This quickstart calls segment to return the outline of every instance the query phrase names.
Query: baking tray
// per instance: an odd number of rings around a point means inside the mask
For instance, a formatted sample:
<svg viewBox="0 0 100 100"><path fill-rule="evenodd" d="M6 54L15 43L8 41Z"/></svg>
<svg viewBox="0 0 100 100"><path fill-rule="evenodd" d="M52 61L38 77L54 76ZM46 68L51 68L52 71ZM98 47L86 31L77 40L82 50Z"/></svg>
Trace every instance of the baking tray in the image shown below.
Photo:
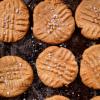
<svg viewBox="0 0 100 100"><path fill-rule="evenodd" d="M89 88L82 84L79 74L74 82L70 84L68 88L66 87L59 88L57 89L53 89L48 87L44 85L43 84L38 77L36 70L35 62L37 57L39 54L41 52L50 45L42 42L34 38L34 36L32 36L33 18L32 17L34 7L42 0L24 0L29 10L30 14L30 27L27 35L21 40L15 43L6 43L0 42L0 57L2 57L8 55L16 55L21 57L28 61L31 65L33 69L34 73L34 78L35 78L32 85L26 92L19 96L12 98L6 98L0 97L0 100L44 100L45 97L48 97L57 94L63 95L68 97L72 100L90 100L91 97L98 95L100 95L100 90L94 90ZM94 41L90 40L89 40L85 38L80 34L81 30L76 26L75 32L74 33L70 40L69 40L66 42L58 45L58 46L62 46L69 49L73 52L76 57L78 64L79 65L80 65L80 59L81 59L82 54L85 49L92 45L99 44L100 44L100 39ZM79 0L64 0L65 4L67 4L72 11L73 12L73 16L75 15L75 11L77 7L81 1ZM79 70L80 68L80 66L79 66Z"/></svg>

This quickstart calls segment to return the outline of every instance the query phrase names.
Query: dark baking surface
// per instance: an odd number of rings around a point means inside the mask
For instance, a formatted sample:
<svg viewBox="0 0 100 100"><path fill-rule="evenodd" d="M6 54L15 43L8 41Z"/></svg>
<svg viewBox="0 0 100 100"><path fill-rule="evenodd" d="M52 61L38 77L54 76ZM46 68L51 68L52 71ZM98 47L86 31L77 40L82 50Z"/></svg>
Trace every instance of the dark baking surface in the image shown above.
<svg viewBox="0 0 100 100"><path fill-rule="evenodd" d="M67 87L63 87L58 89L47 88L49 87L43 85L41 81L39 79L37 75L35 64L35 61L40 52L42 52L46 47L51 46L47 44L39 41L35 39L32 35L33 20L32 17L34 7L42 0L24 0L26 4L27 5L30 12L30 28L27 35L21 40L15 43L4 43L0 42L0 57L8 55L16 55L21 57L28 61L32 66L33 70L35 74L35 78L31 87L23 94L19 96L12 98L7 99L7 98L0 97L0 100L44 100L44 98L48 96L48 97L53 95L56 94L60 94L68 97L72 100L90 100L91 97L98 95L100 95L100 90L94 90L87 87L82 84L79 74L76 80L71 84L70 84L68 88ZM100 43L100 39L98 40L92 41L85 38L80 34L80 28L79 30L76 26L76 29L72 37L69 41L68 41L64 43L58 45L61 46L68 48L75 54L78 65L80 62L81 56L84 50L90 46L95 44L99 44ZM73 16L74 16L75 10L78 5L80 2L80 0L65 0L65 3L68 4L69 8L71 8L73 12Z"/></svg>

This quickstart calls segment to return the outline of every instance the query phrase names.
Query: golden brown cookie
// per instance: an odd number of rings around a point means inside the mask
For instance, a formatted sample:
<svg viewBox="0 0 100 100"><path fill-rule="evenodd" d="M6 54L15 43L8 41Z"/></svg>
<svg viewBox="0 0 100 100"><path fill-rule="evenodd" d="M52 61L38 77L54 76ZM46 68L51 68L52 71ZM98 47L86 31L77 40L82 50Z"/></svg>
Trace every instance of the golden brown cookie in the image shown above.
<svg viewBox="0 0 100 100"><path fill-rule="evenodd" d="M95 45L90 47L84 51L81 62L80 75L82 79L82 82L87 86L94 89L100 89L100 43L99 45Z"/></svg>
<svg viewBox="0 0 100 100"><path fill-rule="evenodd" d="M67 86L72 82L74 81L77 75L78 71L78 66L76 60L75 62L75 58L71 51L65 48L61 47L53 46L49 46L51 47L46 48L38 57L36 61L36 66L38 75L42 82L47 86L55 88L62 87L63 85Z"/></svg>
<svg viewBox="0 0 100 100"><path fill-rule="evenodd" d="M75 15L76 22L78 26L78 27L82 29L81 31L82 35L86 37L87 38L92 39L96 39L100 38L100 0L82 0L82 1L78 7L76 11L76 17Z"/></svg>
<svg viewBox="0 0 100 100"><path fill-rule="evenodd" d="M19 57L15 56L7 56L0 58L0 96L9 97L13 97L21 94L25 91L26 91L28 87L32 84L33 78L33 72L31 67L26 61Z"/></svg>
<svg viewBox="0 0 100 100"><path fill-rule="evenodd" d="M45 100L71 100L69 98L62 96L58 95L54 95L54 96L46 98Z"/></svg>
<svg viewBox="0 0 100 100"><path fill-rule="evenodd" d="M27 8L23 1L24 0L1 0L0 3L0 41L7 42L15 42L23 38L26 34L28 30L29 26L29 13Z"/></svg>
<svg viewBox="0 0 100 100"><path fill-rule="evenodd" d="M69 39L74 31L75 27L74 17L73 19L72 14L72 12L71 11L66 4L63 3L63 0L46 0L41 2L35 7L33 15L33 21L34 25L33 29L33 33L36 38L44 42L52 44L58 44L63 42Z"/></svg>
<svg viewBox="0 0 100 100"><path fill-rule="evenodd" d="M100 96L96 96L91 99L92 100L100 100Z"/></svg>

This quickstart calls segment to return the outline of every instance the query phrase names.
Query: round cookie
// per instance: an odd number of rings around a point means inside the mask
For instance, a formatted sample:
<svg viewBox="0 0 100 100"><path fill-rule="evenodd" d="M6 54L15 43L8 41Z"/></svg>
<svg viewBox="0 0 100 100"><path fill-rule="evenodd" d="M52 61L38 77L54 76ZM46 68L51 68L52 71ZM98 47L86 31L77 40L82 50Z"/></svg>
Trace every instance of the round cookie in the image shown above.
<svg viewBox="0 0 100 100"><path fill-rule="evenodd" d="M75 58L71 51L65 48L61 47L53 46L49 46L51 47L46 48L38 57L36 61L36 66L38 75L41 81L47 86L54 88L62 87L63 85L67 86L72 82L74 81L77 76L78 70L78 66L76 60L75 62Z"/></svg>
<svg viewBox="0 0 100 100"><path fill-rule="evenodd" d="M54 95L54 96L46 98L45 100L71 100L69 98L62 96L58 95Z"/></svg>
<svg viewBox="0 0 100 100"><path fill-rule="evenodd" d="M16 56L6 56L1 58L0 59L0 96L9 97L13 97L21 94L26 91L31 84L32 84L33 78L33 72L31 66L25 61L21 58Z"/></svg>
<svg viewBox="0 0 100 100"><path fill-rule="evenodd" d="M80 71L80 75L83 83L87 86L94 89L100 89L100 45L95 45L93 46L92 46L85 50L82 57Z"/></svg>
<svg viewBox="0 0 100 100"><path fill-rule="evenodd" d="M0 23L1 21L0 26L0 41L7 42L15 42L23 38L26 34L28 30L29 26L29 13L27 8L23 1L24 0L1 0L0 3Z"/></svg>
<svg viewBox="0 0 100 100"><path fill-rule="evenodd" d="M96 96L91 99L89 100L100 100L100 96Z"/></svg>
<svg viewBox="0 0 100 100"><path fill-rule="evenodd" d="M73 16L72 18L72 13L71 11L66 4L63 3L63 0L46 0L41 2L35 7L33 15L33 21L34 25L33 29L33 33L36 38L44 42L51 44L58 44L63 42L69 39L74 31L75 27L75 22Z"/></svg>
<svg viewBox="0 0 100 100"><path fill-rule="evenodd" d="M100 38L100 0L82 0L82 1L78 7L76 11L75 19L76 19L77 26L82 29L81 32L82 35L89 39L96 39Z"/></svg>

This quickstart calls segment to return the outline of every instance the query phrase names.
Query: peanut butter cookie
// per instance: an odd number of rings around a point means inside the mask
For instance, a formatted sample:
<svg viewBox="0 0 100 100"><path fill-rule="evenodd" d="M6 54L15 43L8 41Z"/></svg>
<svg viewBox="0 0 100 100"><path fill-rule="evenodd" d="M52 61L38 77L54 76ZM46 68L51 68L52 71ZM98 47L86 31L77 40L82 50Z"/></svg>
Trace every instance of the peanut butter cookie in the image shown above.
<svg viewBox="0 0 100 100"><path fill-rule="evenodd" d="M0 3L0 41L7 42L15 42L23 38L26 34L28 30L29 24L29 13L27 8L23 1L24 0L1 0Z"/></svg>
<svg viewBox="0 0 100 100"><path fill-rule="evenodd" d="M94 89L100 89L100 45L96 45L92 46L85 50L83 54L81 62L80 75L82 79L82 82L87 86Z"/></svg>
<svg viewBox="0 0 100 100"><path fill-rule="evenodd" d="M82 35L86 37L87 38L92 39L96 39L100 38L100 0L82 0L82 1L78 7L76 11L76 17L75 15L76 22L78 26L78 27L82 29L81 31Z"/></svg>
<svg viewBox="0 0 100 100"><path fill-rule="evenodd" d="M33 78L33 72L31 66L25 61L21 58L16 56L7 56L0 58L0 96L9 97L13 97L21 94L25 91L26 91L28 87L32 84Z"/></svg>
<svg viewBox="0 0 100 100"><path fill-rule="evenodd" d="M74 81L77 76L78 70L78 66L76 60L75 62L75 58L71 51L65 48L61 47L53 46L49 46L51 47L46 48L38 57L36 61L36 66L38 75L42 82L47 86L54 88L62 87L63 85L67 86L72 82Z"/></svg>
<svg viewBox="0 0 100 100"><path fill-rule="evenodd" d="M63 42L69 39L74 31L75 27L74 17L73 19L72 14L72 12L71 11L66 4L63 3L63 0L46 0L41 2L35 7L33 15L34 28L33 26L33 33L36 38L44 42L52 44L58 44Z"/></svg>

